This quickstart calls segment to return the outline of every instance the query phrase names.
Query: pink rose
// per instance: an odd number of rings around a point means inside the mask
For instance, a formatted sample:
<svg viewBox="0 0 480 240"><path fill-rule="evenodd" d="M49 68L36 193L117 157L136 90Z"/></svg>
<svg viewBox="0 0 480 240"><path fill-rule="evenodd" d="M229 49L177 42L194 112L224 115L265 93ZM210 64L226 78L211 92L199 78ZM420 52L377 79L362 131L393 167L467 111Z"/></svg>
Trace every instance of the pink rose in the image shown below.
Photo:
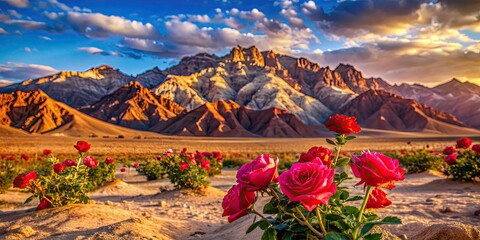
<svg viewBox="0 0 480 240"><path fill-rule="evenodd" d="M223 217L228 216L228 222L232 222L238 219L246 214L248 209L251 207L255 200L255 193L253 192L247 191L238 184L233 186L227 193L224 198L222 203L222 207L224 211L222 215Z"/></svg>
<svg viewBox="0 0 480 240"><path fill-rule="evenodd" d="M135 162L131 165L135 168L139 167L139 163L137 162Z"/></svg>
<svg viewBox="0 0 480 240"><path fill-rule="evenodd" d="M370 153L370 152L363 151L361 156L357 156L353 155L353 162L351 163L351 167L355 177L362 179L357 185L364 183L370 186L377 187L384 187L390 190L395 187L394 182L400 180L404 180L404 175L406 171L404 169L400 168L398 160L389 157L377 152Z"/></svg>
<svg viewBox="0 0 480 240"><path fill-rule="evenodd" d="M457 155L454 153L451 154L445 157L444 161L449 165L449 166L454 164L457 160Z"/></svg>
<svg viewBox="0 0 480 240"><path fill-rule="evenodd" d="M201 167L204 168L208 173L210 170L210 161L208 160L202 160L201 163Z"/></svg>
<svg viewBox="0 0 480 240"><path fill-rule="evenodd" d="M255 159L250 163L244 164L238 171L236 175L237 181L240 184L249 191L256 191L268 186L272 181L277 181L278 175L277 166L279 160L271 157L267 154L262 154Z"/></svg>
<svg viewBox="0 0 480 240"><path fill-rule="evenodd" d="M90 168L94 168L98 167L98 163L99 164L97 160L92 156L89 156L85 157L83 161L84 165L85 165Z"/></svg>
<svg viewBox="0 0 480 240"><path fill-rule="evenodd" d="M480 144L476 144L472 146L473 153L474 151L476 154L480 154Z"/></svg>
<svg viewBox="0 0 480 240"><path fill-rule="evenodd" d="M472 144L472 140L468 138L463 138L458 140L457 140L456 144L456 148L458 149L462 148L463 149L468 149Z"/></svg>
<svg viewBox="0 0 480 240"><path fill-rule="evenodd" d="M327 205L330 197L336 192L336 186L333 182L334 178L334 170L324 165L311 162L306 162L302 163L296 163L288 170L282 173L278 178L281 190L291 201L299 202L309 211L311 211L320 204Z"/></svg>
<svg viewBox="0 0 480 240"><path fill-rule="evenodd" d="M452 154L456 152L455 148L451 146L448 146L450 147L446 147L443 151L443 154L448 155Z"/></svg>
<svg viewBox="0 0 480 240"><path fill-rule="evenodd" d="M76 166L77 164L74 160L70 159L67 159L62 162L67 166Z"/></svg>
<svg viewBox="0 0 480 240"><path fill-rule="evenodd" d="M187 164L189 163L180 162L179 165L180 163L180 168L181 172L182 172L191 165Z"/></svg>
<svg viewBox="0 0 480 240"><path fill-rule="evenodd" d="M369 208L373 208L375 209L380 208L384 208L392 204L392 203L387 197L386 193L379 188L374 188L370 195L369 196L366 206L367 210Z"/></svg>

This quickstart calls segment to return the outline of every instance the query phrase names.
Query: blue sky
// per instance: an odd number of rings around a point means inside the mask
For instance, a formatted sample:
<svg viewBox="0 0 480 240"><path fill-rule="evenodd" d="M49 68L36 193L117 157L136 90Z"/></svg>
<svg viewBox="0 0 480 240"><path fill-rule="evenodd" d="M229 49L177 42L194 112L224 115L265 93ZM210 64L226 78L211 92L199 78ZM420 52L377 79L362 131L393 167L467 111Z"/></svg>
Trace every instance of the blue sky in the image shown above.
<svg viewBox="0 0 480 240"><path fill-rule="evenodd" d="M106 63L128 74L137 74L157 66L163 69L179 61L181 57L202 52L224 55L236 44L246 46L255 45L262 50L272 50L284 54L306 57L324 66L328 65L333 68L341 62L353 64L367 76L379 76L392 83L415 82L431 85L454 78L480 83L480 2L468 0L447 0L439 2L412 0L395 1L391 0L345 1L323 0L266 0L262 1L232 0L198 0L154 1L100 0L73 1L51 0L44 1L30 0L0 0L0 80L20 81L53 73L60 70L84 71L92 67Z"/></svg>

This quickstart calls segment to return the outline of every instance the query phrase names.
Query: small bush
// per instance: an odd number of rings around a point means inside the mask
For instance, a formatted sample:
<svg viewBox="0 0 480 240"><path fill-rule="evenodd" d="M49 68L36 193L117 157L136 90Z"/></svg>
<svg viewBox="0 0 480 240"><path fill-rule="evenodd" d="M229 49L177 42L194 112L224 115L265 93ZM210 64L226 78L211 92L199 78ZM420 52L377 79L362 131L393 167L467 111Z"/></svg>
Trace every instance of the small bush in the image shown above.
<svg viewBox="0 0 480 240"><path fill-rule="evenodd" d="M163 168L161 163L159 161L155 160L149 160L145 162L140 164L139 165L137 169L136 167L136 170L139 174L147 176L147 180L154 180L162 178L166 173L165 169Z"/></svg>
<svg viewBox="0 0 480 240"><path fill-rule="evenodd" d="M205 165L195 159L195 154L186 154L184 151L182 154L176 155L172 153L167 155L163 157L159 160L162 168L165 169L166 174L172 184L174 184L177 189L182 189L201 190L206 187L209 183L206 179L208 176L208 171Z"/></svg>
<svg viewBox="0 0 480 240"><path fill-rule="evenodd" d="M429 170L441 170L443 163L442 157L434 154L426 150L420 150L415 152L404 152L404 154L390 153L390 156L399 160L400 165L407 169L407 173L418 173L423 172Z"/></svg>
<svg viewBox="0 0 480 240"><path fill-rule="evenodd" d="M102 186L106 183L115 180L115 175L116 165L114 164L108 164L104 162L100 162L97 168L93 168L89 170L88 176L87 187L89 191L92 191Z"/></svg>
<svg viewBox="0 0 480 240"><path fill-rule="evenodd" d="M467 182L472 182L480 178L480 154L476 153L469 149L458 154L456 161L445 169L444 173L447 175L452 176L453 180Z"/></svg>
<svg viewBox="0 0 480 240"><path fill-rule="evenodd" d="M14 168L14 164L9 161L10 160L5 159L1 159L0 162L0 193L3 193L7 191L12 185L14 179L17 175L17 173L15 169Z"/></svg>
<svg viewBox="0 0 480 240"><path fill-rule="evenodd" d="M123 135L118 135L119 140L120 139L124 139L126 137Z"/></svg>

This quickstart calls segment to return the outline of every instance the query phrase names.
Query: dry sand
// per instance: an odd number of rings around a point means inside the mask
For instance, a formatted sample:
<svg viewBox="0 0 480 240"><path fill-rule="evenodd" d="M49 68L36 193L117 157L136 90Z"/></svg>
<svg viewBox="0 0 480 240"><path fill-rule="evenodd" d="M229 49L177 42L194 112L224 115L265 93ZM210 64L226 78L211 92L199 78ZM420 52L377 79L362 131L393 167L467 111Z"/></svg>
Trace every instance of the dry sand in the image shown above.
<svg viewBox="0 0 480 240"><path fill-rule="evenodd" d="M92 203L87 205L76 205L34 212L35 202L22 206L22 202L28 194L13 190L0 196L0 201L4 202L0 207L0 239L22 239L28 237L32 239L259 239L261 235L259 229L245 236L246 230L253 220L250 215L230 224L222 216L221 202L225 193L235 181L235 170L227 169L221 175L210 179L211 185L204 195L197 195L191 192L174 190L168 180L146 181L144 177L133 172L127 173L117 173L118 180L103 187L91 194ZM399 226L389 226L385 228L398 236L406 236L410 238L421 231L425 226L444 223L451 225L457 223L469 224L478 228L480 224L480 216L475 216L474 212L480 209L480 183L463 184L448 180L433 171L409 176L388 194L394 205L377 211L381 216L394 215L400 217L404 224ZM360 193L362 188L355 188L354 192ZM356 182L351 180L347 184L352 185ZM433 229L426 232L431 234ZM416 239L429 239L424 237Z"/></svg>

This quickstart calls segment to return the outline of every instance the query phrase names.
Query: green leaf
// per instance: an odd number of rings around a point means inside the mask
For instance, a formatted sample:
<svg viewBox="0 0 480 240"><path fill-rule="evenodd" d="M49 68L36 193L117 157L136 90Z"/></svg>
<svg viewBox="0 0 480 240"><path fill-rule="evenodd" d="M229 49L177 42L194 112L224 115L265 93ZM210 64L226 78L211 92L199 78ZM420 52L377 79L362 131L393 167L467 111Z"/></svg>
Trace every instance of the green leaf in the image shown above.
<svg viewBox="0 0 480 240"><path fill-rule="evenodd" d="M363 199L363 197L359 196L355 196L350 198L346 200L345 201L345 202L354 201L364 200Z"/></svg>
<svg viewBox="0 0 480 240"><path fill-rule="evenodd" d="M339 159L338 159L335 166L337 167L346 166L350 163L350 158L341 158Z"/></svg>
<svg viewBox="0 0 480 240"><path fill-rule="evenodd" d="M32 200L37 196L33 195L31 196L25 200L24 204L26 204L32 201Z"/></svg>
<svg viewBox="0 0 480 240"><path fill-rule="evenodd" d="M268 228L263 234L261 240L275 240L277 239L276 234L276 230L273 228Z"/></svg>
<svg viewBox="0 0 480 240"><path fill-rule="evenodd" d="M260 220L260 221L255 222L251 225L250 226L247 230L246 232L247 234L251 232L263 223L267 223L268 226L268 222L264 220Z"/></svg>
<svg viewBox="0 0 480 240"><path fill-rule="evenodd" d="M356 136L348 136L344 139L348 140L352 140L356 138Z"/></svg>
<svg viewBox="0 0 480 240"><path fill-rule="evenodd" d="M282 238L282 240L293 240L294 238L294 233L292 232L287 232Z"/></svg>
<svg viewBox="0 0 480 240"><path fill-rule="evenodd" d="M344 200L348 199L349 195L349 192L347 191L342 191L340 195L340 199L343 200Z"/></svg>
<svg viewBox="0 0 480 240"><path fill-rule="evenodd" d="M345 235L340 233L331 232L327 233L327 234L325 238L325 240L349 240L349 238Z"/></svg>
<svg viewBox="0 0 480 240"><path fill-rule="evenodd" d="M401 220L397 217L391 216L387 216L389 217L386 217L380 221L374 222L369 222L364 225L361 230L360 235L361 236L362 236L368 233L375 225L390 224L401 224Z"/></svg>
<svg viewBox="0 0 480 240"><path fill-rule="evenodd" d="M279 223L281 224L274 225L274 228L277 230L283 230L287 228L288 228L288 224L283 223Z"/></svg>
<svg viewBox="0 0 480 240"><path fill-rule="evenodd" d="M381 240L382 238L382 233L372 233L374 234L370 234L363 237L364 240Z"/></svg>
<svg viewBox="0 0 480 240"><path fill-rule="evenodd" d="M328 220L332 221L336 221L342 219L343 219L343 217L339 215L335 214L327 214L325 218Z"/></svg>
<svg viewBox="0 0 480 240"><path fill-rule="evenodd" d="M275 214L279 212L278 209L279 208L274 207L274 205L270 202L268 203L264 206L263 211L266 214Z"/></svg>
<svg viewBox="0 0 480 240"><path fill-rule="evenodd" d="M358 215L359 211L360 210L356 207L352 206L344 206L344 208L342 210L343 213L353 215Z"/></svg>
<svg viewBox="0 0 480 240"><path fill-rule="evenodd" d="M336 144L333 140L327 138L326 141L327 143L333 145L333 146L337 146L337 142Z"/></svg>

